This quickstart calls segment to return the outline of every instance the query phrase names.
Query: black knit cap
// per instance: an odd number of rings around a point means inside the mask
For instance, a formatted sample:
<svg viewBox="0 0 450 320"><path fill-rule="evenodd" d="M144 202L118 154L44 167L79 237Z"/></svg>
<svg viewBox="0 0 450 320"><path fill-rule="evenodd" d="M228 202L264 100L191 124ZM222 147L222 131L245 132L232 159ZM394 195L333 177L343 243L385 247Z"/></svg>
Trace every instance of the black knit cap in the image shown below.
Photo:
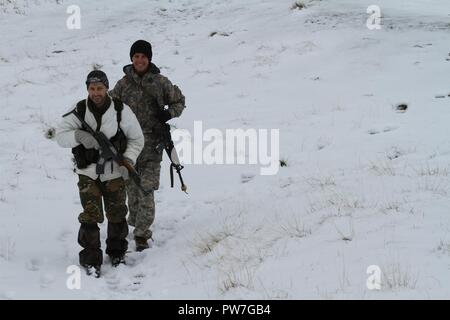
<svg viewBox="0 0 450 320"><path fill-rule="evenodd" d="M131 46L130 53L130 58L132 61L132 57L137 53L141 53L144 54L151 62L152 56L152 47L150 43L144 40L138 40Z"/></svg>
<svg viewBox="0 0 450 320"><path fill-rule="evenodd" d="M86 84L86 85L88 88L91 83L96 83L100 82L104 84L106 88L109 88L109 83L108 79L106 75L103 71L99 70L94 70L89 73L87 77Z"/></svg>

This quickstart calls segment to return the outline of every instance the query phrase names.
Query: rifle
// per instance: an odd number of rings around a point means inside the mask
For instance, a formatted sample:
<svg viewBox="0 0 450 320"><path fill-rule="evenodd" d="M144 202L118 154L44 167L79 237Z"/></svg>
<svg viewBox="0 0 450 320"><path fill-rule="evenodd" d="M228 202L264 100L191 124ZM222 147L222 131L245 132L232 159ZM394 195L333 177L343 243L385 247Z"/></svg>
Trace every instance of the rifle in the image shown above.
<svg viewBox="0 0 450 320"><path fill-rule="evenodd" d="M160 154L164 148L171 162L170 169L171 188L173 188L174 184L173 169L175 169L179 177L181 185L181 190L187 194L187 187L184 183L181 173L181 170L185 167L180 164L178 155L171 137L170 128L170 124L158 122L154 127L153 125L153 130L160 132L160 143L156 147L156 151ZM145 95L151 99L156 106L160 106L158 112L161 113L164 108L158 102L155 98L150 92L143 87L142 90ZM127 73L127 77L132 83L135 80ZM159 126L161 124L161 128L156 129L155 127Z"/></svg>
<svg viewBox="0 0 450 320"><path fill-rule="evenodd" d="M105 135L102 131L94 131L86 122L75 109L70 112L64 115L63 118L71 113L74 114L77 118L91 135L95 138L98 143L100 148L99 153L99 159L96 165L96 174L103 174L106 161L111 159L115 162L120 166L124 166L128 171L130 177L139 188L147 197L151 192L144 189L141 183L141 179L138 172L136 170L128 161L126 161L122 154L120 154L111 142Z"/></svg>
<svg viewBox="0 0 450 320"><path fill-rule="evenodd" d="M173 170L175 169L179 177L181 185L181 190L187 194L187 187L184 183L181 173L181 170L185 167L180 164L178 155L171 136L170 129L170 125L166 123L163 123L161 129L157 131L161 134L160 135L161 139L158 145L157 144L156 149L160 154L164 148L171 162L170 169L171 189L174 185L174 177Z"/></svg>

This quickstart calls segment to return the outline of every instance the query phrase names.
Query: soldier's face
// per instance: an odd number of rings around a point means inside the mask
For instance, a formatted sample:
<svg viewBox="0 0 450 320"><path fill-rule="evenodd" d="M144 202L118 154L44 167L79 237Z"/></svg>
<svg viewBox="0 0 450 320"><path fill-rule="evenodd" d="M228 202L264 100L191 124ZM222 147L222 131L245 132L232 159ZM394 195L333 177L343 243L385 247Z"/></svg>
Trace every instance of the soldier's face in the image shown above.
<svg viewBox="0 0 450 320"><path fill-rule="evenodd" d="M102 83L90 83L88 89L89 98L98 106L102 106L104 103L106 99L107 91L108 90L104 84Z"/></svg>
<svg viewBox="0 0 450 320"><path fill-rule="evenodd" d="M146 72L149 66L150 61L149 60L146 55L145 55L141 53L137 53L133 55L132 60L133 66L135 70L138 74L142 74Z"/></svg>

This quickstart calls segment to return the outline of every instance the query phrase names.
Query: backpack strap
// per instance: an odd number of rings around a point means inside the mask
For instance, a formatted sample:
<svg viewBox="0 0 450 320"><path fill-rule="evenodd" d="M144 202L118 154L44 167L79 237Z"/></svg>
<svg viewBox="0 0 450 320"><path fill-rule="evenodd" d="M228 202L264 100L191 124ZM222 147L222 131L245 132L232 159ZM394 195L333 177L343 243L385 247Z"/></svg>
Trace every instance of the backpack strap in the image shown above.
<svg viewBox="0 0 450 320"><path fill-rule="evenodd" d="M114 98L113 100L115 111L116 109L117 117L118 126L120 129L120 124L122 117L123 104L121 100Z"/></svg>
<svg viewBox="0 0 450 320"><path fill-rule="evenodd" d="M80 116L83 120L85 117L87 105L87 100L85 99L78 102L74 111L76 111ZM87 130L86 129L82 123L82 129L85 130Z"/></svg>
<svg viewBox="0 0 450 320"><path fill-rule="evenodd" d="M86 108L87 108L86 103L87 103L86 99L79 101L76 106L76 110L79 115L84 119L85 118Z"/></svg>

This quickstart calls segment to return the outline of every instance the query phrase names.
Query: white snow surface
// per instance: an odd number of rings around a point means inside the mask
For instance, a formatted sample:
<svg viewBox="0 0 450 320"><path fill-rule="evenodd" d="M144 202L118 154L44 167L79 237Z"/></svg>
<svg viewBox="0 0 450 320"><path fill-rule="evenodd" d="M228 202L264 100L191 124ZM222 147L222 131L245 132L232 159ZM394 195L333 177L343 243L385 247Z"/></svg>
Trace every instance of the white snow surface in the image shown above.
<svg viewBox="0 0 450 320"><path fill-rule="evenodd" d="M366 28L367 6L374 4L372 0L306 1L304 10L292 10L293 0L261 0L95 1L29 1L17 11L5 1L0 1L0 299L446 299L450 298L450 46L450 2L434 0L376 0L383 17L381 31ZM192 130L194 121L201 120L206 128L280 129L280 157L289 164L273 176L259 176L259 165L187 165L183 172L190 195L170 188L168 158L164 158L160 190L156 192L157 208L153 248L136 254L131 234L127 265L111 268L106 258L101 279L81 275L81 290L68 290L66 268L78 264L77 219L81 207L69 149L63 149L44 135L74 103L86 97L85 77L96 63L107 73L112 86L123 76L122 67L129 63L129 45L141 38L153 43L153 62L185 93L187 107L181 117L170 122L178 128ZM382 290L368 290L366 269L375 264L382 270ZM81 30L66 29L67 6L78 5L81 9ZM397 112L395 106L401 103L409 104L406 112ZM100 226L104 250L107 223Z"/></svg>

